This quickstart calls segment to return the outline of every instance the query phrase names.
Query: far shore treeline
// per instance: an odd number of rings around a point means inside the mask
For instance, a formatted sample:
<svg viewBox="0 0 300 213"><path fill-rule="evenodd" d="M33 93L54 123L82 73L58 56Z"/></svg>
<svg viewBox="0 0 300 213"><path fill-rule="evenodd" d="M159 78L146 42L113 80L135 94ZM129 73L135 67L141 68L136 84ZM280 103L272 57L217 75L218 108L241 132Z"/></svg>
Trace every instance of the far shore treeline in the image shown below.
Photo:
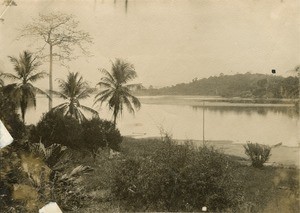
<svg viewBox="0 0 300 213"><path fill-rule="evenodd" d="M219 96L231 98L233 97L250 98L284 98L293 99L299 97L299 77L286 77L278 76L275 74L271 75L261 74L252 74L248 72L244 74L227 75L221 74L218 76L212 76L208 78L199 79L195 78L190 83L182 83L170 86L159 88L153 88L151 85L148 89L144 88L135 92L138 95L194 95L215 96Z"/></svg>

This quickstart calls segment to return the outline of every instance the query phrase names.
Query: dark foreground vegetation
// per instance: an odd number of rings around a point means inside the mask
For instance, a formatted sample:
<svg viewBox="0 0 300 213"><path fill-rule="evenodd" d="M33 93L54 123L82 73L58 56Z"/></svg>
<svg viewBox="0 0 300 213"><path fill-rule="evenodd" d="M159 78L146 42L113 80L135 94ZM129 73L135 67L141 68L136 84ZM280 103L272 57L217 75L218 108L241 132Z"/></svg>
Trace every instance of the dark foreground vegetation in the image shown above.
<svg viewBox="0 0 300 213"><path fill-rule="evenodd" d="M79 143L87 143L84 139L76 140L70 136L72 132L82 131L92 139L97 139L93 135L93 130L100 126L105 128L107 123L97 118L80 124L72 118L50 113L45 115L36 127L27 127L20 138L11 145L0 150L1 154L1 194L0 207L3 212L37 212L39 208L51 201L57 202L64 212L89 212L162 211L201 211L202 207L207 207L209 211L226 212L299 212L299 170L294 168L286 168L266 167L256 168L239 163L240 159L236 157L226 155L211 147L206 146L196 147L189 143L179 145L167 136L160 139L139 139L123 138L123 142L117 145L121 153L116 154L108 147L120 136L115 128L113 141L106 134L98 136L105 139L101 141L94 141L99 147L92 149L86 149ZM51 138L50 127L55 131L65 131L56 133L61 138ZM61 126L60 122L65 122L65 129L54 130L55 125ZM7 117L0 117L7 124ZM41 140L36 142L37 134ZM8 112L13 115L14 111ZM19 120L20 125L24 124Z"/></svg>
<svg viewBox="0 0 300 213"><path fill-rule="evenodd" d="M258 74L245 73L247 74L243 74L227 75L221 74L218 76L212 76L208 78L199 79L195 78L191 82L187 83L182 83L168 87L164 87L159 89L156 89L150 86L148 89L144 89L137 92L137 94L142 95L197 95L214 96L231 97L254 98L295 98L299 97L299 77L289 77L285 78L281 76Z"/></svg>
<svg viewBox="0 0 300 213"><path fill-rule="evenodd" d="M89 119L83 115L79 108L89 109L79 104L79 100L89 96L90 91L81 78L76 74L69 74L68 80L62 85L61 95L70 96L70 101L63 104L61 110L51 109L35 126L25 126L25 112L31 101L35 102L35 95L39 90L27 83L21 85L20 90L14 87L6 93L8 85L0 88L0 118L15 140L12 144L0 150L0 209L4 212L37 212L39 208L52 201L56 202L64 212L119 212L154 211L167 212L178 211L199 212L204 207L213 212L299 212L299 169L294 168L268 167L263 166L270 156L271 147L248 143L245 147L247 155L250 157L252 165L241 163L239 158L226 155L212 147L206 146L196 147L190 143L178 144L167 135L159 139L139 139L123 138L116 126L117 117L122 111L124 103L131 112L140 107L138 99L131 95L129 87L124 83L136 76L129 65L120 61L113 64L112 75L107 72L99 84L111 88L99 93L97 102L108 101L110 108L113 112L113 122L104 120L98 114ZM24 78L31 69L16 69ZM21 99L14 100L12 95L19 91ZM22 117L15 112L20 106ZM126 77L130 78L125 81L114 81ZM110 86L116 83L118 87Z"/></svg>

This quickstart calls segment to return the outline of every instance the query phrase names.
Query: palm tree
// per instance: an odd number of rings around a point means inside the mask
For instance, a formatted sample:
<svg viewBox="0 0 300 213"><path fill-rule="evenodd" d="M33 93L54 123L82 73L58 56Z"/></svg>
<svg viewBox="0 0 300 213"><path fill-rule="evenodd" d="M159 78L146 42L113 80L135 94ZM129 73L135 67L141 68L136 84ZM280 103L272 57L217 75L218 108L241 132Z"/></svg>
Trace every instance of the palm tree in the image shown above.
<svg viewBox="0 0 300 213"><path fill-rule="evenodd" d="M59 86L60 90L59 92L55 91L49 91L55 95L57 95L67 101L57 106L52 109L54 111L59 111L63 113L67 116L70 116L76 119L80 122L84 120L86 120L86 118L80 109L91 112L94 115L98 116L98 115L97 111L93 110L93 109L86 106L80 104L80 100L88 98L90 95L94 90L88 86L87 82L83 81L83 79L79 74L78 72L74 73L70 73L67 77L67 81L65 81L61 79L59 81Z"/></svg>
<svg viewBox="0 0 300 213"><path fill-rule="evenodd" d="M111 73L104 69L99 70L105 75L101 79L101 80L97 85L106 89L98 93L95 97L95 103L100 102L101 104L106 101L108 102L109 109L113 111L113 120L115 126L116 124L116 120L120 112L122 114L124 104L127 107L130 113L135 113L135 108L140 110L141 104L137 98L131 94L131 89L139 86L139 84L126 84L130 81L137 77L137 75L132 64L126 62L120 59L116 59L114 63L112 61L112 66Z"/></svg>
<svg viewBox="0 0 300 213"><path fill-rule="evenodd" d="M9 96L21 109L21 113L23 122L25 123L25 114L28 107L32 106L36 107L36 94L39 93L48 96L44 91L32 85L35 82L40 79L44 78L48 74L45 72L36 72L37 68L42 64L36 61L36 57L33 57L32 53L28 51L25 51L19 55L19 58L9 56L9 58L14 67L15 74L8 73L4 73L0 74L5 78L8 78L19 82L10 84L3 87L3 93Z"/></svg>

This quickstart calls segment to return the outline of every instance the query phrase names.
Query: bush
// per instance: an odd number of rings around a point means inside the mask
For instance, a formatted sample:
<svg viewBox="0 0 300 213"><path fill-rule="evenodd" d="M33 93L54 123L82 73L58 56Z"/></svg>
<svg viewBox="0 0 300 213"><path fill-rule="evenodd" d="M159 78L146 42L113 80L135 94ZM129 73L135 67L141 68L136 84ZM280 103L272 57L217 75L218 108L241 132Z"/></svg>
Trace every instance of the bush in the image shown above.
<svg viewBox="0 0 300 213"><path fill-rule="evenodd" d="M93 169L88 166L73 166L74 159L72 159L66 149L60 145L54 144L46 148L43 144L29 144L29 151L22 150L12 151L12 147L8 146L0 150L1 169L0 174L0 185L1 189L0 204L0 209L4 212L37 212L39 208L50 202L57 202L60 207L65 211L70 210L76 211L85 205L90 198L86 192L84 184L84 174L91 172Z"/></svg>
<svg viewBox="0 0 300 213"><path fill-rule="evenodd" d="M115 150L119 150L119 146L122 140L121 134L120 133L118 129L116 129L112 122L104 120L102 120L99 118L94 118L90 120L83 121L82 125L83 129L82 140L83 143L86 148L93 152L99 149L99 148L103 148L107 146Z"/></svg>
<svg viewBox="0 0 300 213"><path fill-rule="evenodd" d="M207 207L209 211L223 211L235 208L243 198L240 188L241 184L234 176L235 170L235 163L230 161L226 156L211 148L205 146L200 148L196 148L189 144L181 145L177 145L170 140L167 140L150 155L143 157L133 157L125 158L117 167L113 182L112 191L115 195L123 204L125 211L200 211L203 206Z"/></svg>
<svg viewBox="0 0 300 213"><path fill-rule="evenodd" d="M32 128L30 136L30 141L35 143L42 142L45 146L49 146L53 144L59 144L78 150L85 150L95 152L98 148L102 148L108 146L113 149L118 150L120 144L122 140L119 130L115 128L112 122L102 120L98 118L94 118L91 120L87 120L80 123L75 119L71 117L65 117L62 113L58 112L50 112L45 114L35 127Z"/></svg>
<svg viewBox="0 0 300 213"><path fill-rule="evenodd" d="M247 142L246 146L245 144L244 146L245 150L245 154L251 158L253 168L254 167L259 168L263 167L263 164L270 158L271 154L271 147L269 146L256 143Z"/></svg>
<svg viewBox="0 0 300 213"><path fill-rule="evenodd" d="M47 147L53 144L60 144L72 148L77 149L81 149L80 139L82 132L82 128L76 119L69 117L65 117L62 113L58 112L50 112L43 115L42 119L37 123L36 127L32 128L30 136L30 141L35 143L42 142Z"/></svg>
<svg viewBox="0 0 300 213"><path fill-rule="evenodd" d="M0 118L3 123L6 127L14 139L15 140L19 141L20 140L24 137L25 131L25 126L22 121L21 121L19 116L16 112L16 107L15 103L10 100L10 99L3 95L3 94L0 90Z"/></svg>

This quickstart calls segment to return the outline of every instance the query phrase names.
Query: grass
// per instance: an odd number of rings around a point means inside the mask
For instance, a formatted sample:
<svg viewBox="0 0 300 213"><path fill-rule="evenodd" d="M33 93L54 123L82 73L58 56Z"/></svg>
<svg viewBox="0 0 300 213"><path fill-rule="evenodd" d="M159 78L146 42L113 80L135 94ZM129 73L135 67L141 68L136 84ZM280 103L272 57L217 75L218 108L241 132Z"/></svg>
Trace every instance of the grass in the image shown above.
<svg viewBox="0 0 300 213"><path fill-rule="evenodd" d="M237 163L237 171L235 175L243 182L243 186L242 190L245 192L244 199L240 207L241 212L299 212L299 170L295 168L264 167L259 169ZM118 201L110 194L110 190L113 173L114 164L118 163L119 159L109 159L108 154L102 151L96 159L94 159L90 156L80 157L73 163L92 166L95 170L90 174L85 177L85 183L88 190L95 197L89 201L88 207L81 209L81 212L113 212L122 211ZM157 139L140 139L124 138L122 145L122 150L123 156L130 156L145 157L150 155L161 146L161 141ZM238 158L231 157L235 160Z"/></svg>

